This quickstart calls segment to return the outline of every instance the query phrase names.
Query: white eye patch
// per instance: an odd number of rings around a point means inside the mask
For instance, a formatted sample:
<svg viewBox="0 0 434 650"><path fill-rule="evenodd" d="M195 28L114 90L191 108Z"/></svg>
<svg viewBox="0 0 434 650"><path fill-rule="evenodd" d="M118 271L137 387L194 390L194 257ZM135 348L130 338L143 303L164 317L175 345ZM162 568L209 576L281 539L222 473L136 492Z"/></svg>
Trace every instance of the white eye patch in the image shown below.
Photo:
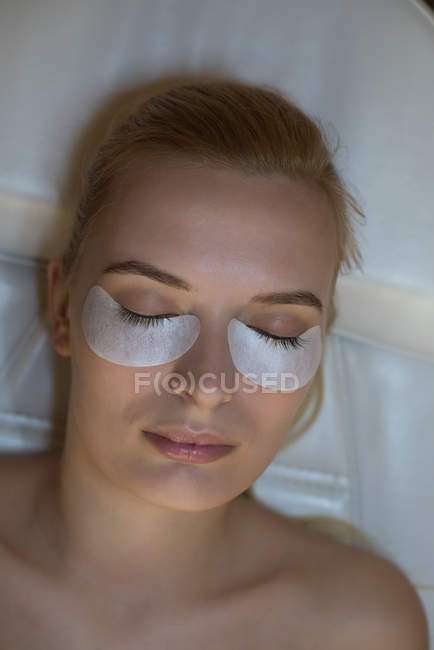
<svg viewBox="0 0 434 650"><path fill-rule="evenodd" d="M228 326L228 341L233 362L236 368L255 383L279 391L291 392L307 384L313 377L320 363L322 350L321 330L319 326L315 326L305 331L300 337L300 347L290 345L288 349L284 349L278 341L268 341L256 332L237 319L232 319Z"/></svg>
<svg viewBox="0 0 434 650"><path fill-rule="evenodd" d="M130 313L112 298L101 285L93 285L84 302L82 312L82 325L85 338L91 349L99 356L115 364L140 367L164 364L179 358L192 347L200 333L200 319L194 315L188 314L157 320L149 326L149 319ZM279 341L269 340L237 319L232 319L227 326L228 342L233 362L238 371L255 383L274 390L291 392L307 384L314 375L320 363L322 351L321 326L314 326L297 337L299 343L283 346Z"/></svg>
<svg viewBox="0 0 434 650"><path fill-rule="evenodd" d="M90 290L84 302L82 313L82 326L87 343L97 355L113 363L130 366L150 366L164 364L177 359L190 349L199 335L200 329L200 322L197 316L188 314L166 320L162 320L155 325L147 327L133 319L125 320L122 315L122 308L101 285L94 285Z"/></svg>

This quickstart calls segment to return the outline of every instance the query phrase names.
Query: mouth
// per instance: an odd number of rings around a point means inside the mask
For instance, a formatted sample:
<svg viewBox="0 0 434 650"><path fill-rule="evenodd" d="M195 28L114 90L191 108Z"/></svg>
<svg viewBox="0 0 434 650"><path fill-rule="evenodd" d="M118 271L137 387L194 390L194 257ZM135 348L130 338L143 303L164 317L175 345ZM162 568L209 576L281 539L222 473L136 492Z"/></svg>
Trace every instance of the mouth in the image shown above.
<svg viewBox="0 0 434 650"><path fill-rule="evenodd" d="M206 463L214 461L232 452L236 447L235 445L225 444L206 444L203 439L196 442L197 438L208 434L198 434L194 437L189 434L181 434L177 437L185 438L179 441L173 440L176 435L175 433L165 434L157 433L143 430L142 432L145 438L163 455L173 460L181 461L191 463ZM186 437L194 438L194 442L184 441ZM211 434L208 435L212 438Z"/></svg>
<svg viewBox="0 0 434 650"><path fill-rule="evenodd" d="M227 440L225 436L218 431L209 429L202 429L199 433L187 425L166 425L168 426L154 427L145 430L146 431L168 439L176 443L181 443L198 445L202 446L206 445L229 446L236 446Z"/></svg>

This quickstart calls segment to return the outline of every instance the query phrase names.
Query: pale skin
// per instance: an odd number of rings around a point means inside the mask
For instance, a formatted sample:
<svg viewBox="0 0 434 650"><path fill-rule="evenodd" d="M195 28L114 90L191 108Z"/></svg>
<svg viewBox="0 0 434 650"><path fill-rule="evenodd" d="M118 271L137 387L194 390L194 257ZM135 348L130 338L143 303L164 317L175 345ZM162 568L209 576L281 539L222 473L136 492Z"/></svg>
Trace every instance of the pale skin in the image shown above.
<svg viewBox="0 0 434 650"><path fill-rule="evenodd" d="M58 259L49 261L48 282L53 347L61 355L71 358L72 379L64 451L1 459L0 585L0 647L123 650L205 648L247 649L274 648L427 649L426 622L416 593L401 572L387 560L333 540L240 495L259 477L276 455L312 382L292 393L223 391L219 377L224 372L226 386L233 386L236 374L227 344L227 325L232 317L278 336L295 336L315 325L320 325L324 342L336 251L336 230L328 202L317 189L280 177L245 176L241 171L159 164L151 167L138 166L118 189L86 247L66 300L61 299ZM140 314L193 313L201 319L200 337L186 354L171 363L147 368L151 373L216 374L205 382L214 392L203 391L197 383L191 395L182 390L155 395L152 385L134 393L134 368L113 364L95 355L84 339L80 318L83 300L94 283L100 283L119 303ZM225 432L237 449L217 461L198 465L166 459L144 439L141 430L151 425L192 420ZM109 264L128 260L147 261L185 280L192 288L188 292L137 274L102 273ZM306 305L249 305L255 294L291 290L311 290L323 304L323 312Z"/></svg>

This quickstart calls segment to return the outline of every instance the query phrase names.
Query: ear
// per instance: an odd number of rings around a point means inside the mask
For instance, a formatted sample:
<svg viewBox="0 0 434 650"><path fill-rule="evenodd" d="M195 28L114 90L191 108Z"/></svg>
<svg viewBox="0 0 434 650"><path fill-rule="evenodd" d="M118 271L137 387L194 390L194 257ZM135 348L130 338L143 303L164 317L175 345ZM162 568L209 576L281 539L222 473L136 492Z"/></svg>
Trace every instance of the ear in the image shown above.
<svg viewBox="0 0 434 650"><path fill-rule="evenodd" d="M62 281L61 266L58 258L54 258L49 261L47 268L48 294L48 298L51 327L51 339L54 349L62 356L66 357L71 356L70 339L70 325L68 308L69 306L69 293L65 294Z"/></svg>

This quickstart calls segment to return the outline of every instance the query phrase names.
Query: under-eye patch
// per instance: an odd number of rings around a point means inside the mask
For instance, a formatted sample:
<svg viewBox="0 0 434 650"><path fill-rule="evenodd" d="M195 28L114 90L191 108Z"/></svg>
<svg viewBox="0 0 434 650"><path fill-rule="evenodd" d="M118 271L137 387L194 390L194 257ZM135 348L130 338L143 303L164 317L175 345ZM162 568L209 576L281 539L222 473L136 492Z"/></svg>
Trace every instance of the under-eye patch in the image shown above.
<svg viewBox="0 0 434 650"><path fill-rule="evenodd" d="M150 320L130 312L117 303L101 285L94 285L90 290L84 302L82 313L82 326L87 343L97 355L113 363L130 366L150 366L164 364L177 359L190 349L200 334L200 322L197 316L187 314L153 321L155 325L145 324Z"/></svg>
<svg viewBox="0 0 434 650"><path fill-rule="evenodd" d="M94 285L90 290L83 304L82 323L85 338L88 344L97 355L113 363L129 366L150 366L168 363L182 356L192 347L200 333L200 319L194 315L188 314L171 317L147 317L130 311L115 301L101 285ZM236 318L229 322L227 330L229 347L233 362L238 371L255 383L274 390L291 392L307 384L313 377L320 363L322 351L321 326L312 327L293 339L289 337L278 340L243 323Z"/></svg>
<svg viewBox="0 0 434 650"><path fill-rule="evenodd" d="M311 327L298 337L296 343L290 343L284 346L282 341L275 340L258 332L236 319L232 319L228 326L228 340L233 363L238 370L256 384L262 385L274 390L291 392L307 384L313 377L320 363L322 351L321 331L320 326Z"/></svg>

